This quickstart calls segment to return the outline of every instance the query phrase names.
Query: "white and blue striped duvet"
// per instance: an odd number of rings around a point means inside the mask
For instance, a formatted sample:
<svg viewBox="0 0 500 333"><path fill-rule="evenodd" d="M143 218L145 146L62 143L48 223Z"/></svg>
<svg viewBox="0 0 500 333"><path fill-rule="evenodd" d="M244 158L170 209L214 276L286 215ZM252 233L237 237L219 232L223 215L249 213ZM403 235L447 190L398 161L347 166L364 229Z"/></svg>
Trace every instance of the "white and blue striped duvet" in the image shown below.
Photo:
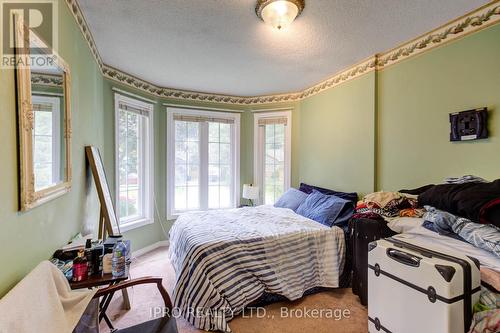
<svg viewBox="0 0 500 333"><path fill-rule="evenodd" d="M343 231L338 227L329 228L296 214L292 210L267 206L260 206L237 209L187 213L180 216L174 224L170 232L170 258L177 274L177 280L174 292L174 305L184 318L198 328L206 330L219 330L230 333L228 322L248 305L259 298L265 292L281 295L293 300L300 298L306 290L316 287L338 287L345 256L345 244Z"/></svg>

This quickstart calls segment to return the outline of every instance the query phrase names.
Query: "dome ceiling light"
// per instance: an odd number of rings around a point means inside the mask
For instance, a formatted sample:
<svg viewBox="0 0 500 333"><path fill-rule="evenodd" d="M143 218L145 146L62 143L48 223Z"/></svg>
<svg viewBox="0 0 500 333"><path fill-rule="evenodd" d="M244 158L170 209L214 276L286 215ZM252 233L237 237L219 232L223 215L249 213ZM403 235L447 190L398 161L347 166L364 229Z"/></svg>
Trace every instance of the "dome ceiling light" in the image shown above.
<svg viewBox="0 0 500 333"><path fill-rule="evenodd" d="M280 30L285 28L291 24L302 12L305 6L305 0L258 0L255 10L258 17L268 24Z"/></svg>

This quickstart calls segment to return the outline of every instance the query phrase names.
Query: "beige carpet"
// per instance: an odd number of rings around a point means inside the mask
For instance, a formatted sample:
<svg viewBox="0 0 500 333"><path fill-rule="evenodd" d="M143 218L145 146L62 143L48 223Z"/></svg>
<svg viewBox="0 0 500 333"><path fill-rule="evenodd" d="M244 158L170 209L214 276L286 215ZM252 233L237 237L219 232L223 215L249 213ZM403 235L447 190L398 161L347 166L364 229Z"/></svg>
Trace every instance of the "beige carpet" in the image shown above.
<svg viewBox="0 0 500 333"><path fill-rule="evenodd" d="M353 295L350 289L340 289L308 296L298 301L278 303L266 306L264 315L263 310L255 311L253 316L248 312L245 317L239 315L230 322L231 329L236 333L257 333L268 332L299 333L312 332L316 333L331 332L360 333L367 332L367 311L359 302L357 296ZM112 302L108 311L108 315L117 328L123 328L152 319L152 312L154 308L163 305L160 294L154 286L138 286L129 290L132 309L127 311L122 309L122 299L121 294L117 294ZM165 287L171 296L175 281L175 274L168 258L168 249L164 247L150 252L134 260L131 267L131 277L136 278L146 276L158 276L163 277ZM176 321L180 333L202 332L180 318ZM103 320L101 324L101 332L110 332ZM308 314L308 318L301 316L301 312ZM280 315L288 313L288 317Z"/></svg>

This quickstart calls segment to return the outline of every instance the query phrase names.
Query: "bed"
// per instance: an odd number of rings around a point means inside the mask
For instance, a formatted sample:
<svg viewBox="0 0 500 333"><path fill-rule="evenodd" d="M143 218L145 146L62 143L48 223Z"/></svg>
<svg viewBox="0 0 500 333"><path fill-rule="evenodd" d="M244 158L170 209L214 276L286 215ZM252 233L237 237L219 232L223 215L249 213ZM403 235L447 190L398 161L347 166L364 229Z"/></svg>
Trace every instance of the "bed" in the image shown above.
<svg viewBox="0 0 500 333"><path fill-rule="evenodd" d="M186 213L181 215L174 224L170 232L170 248L169 255L177 276L174 292L174 306L185 319L196 327L205 330L230 332L229 321L266 293L280 295L292 301L301 298L307 290L319 287L334 288L339 287L340 276L344 267L346 248L344 231L337 227L328 227L297 214L290 209L267 206L259 206L236 209Z"/></svg>
<svg viewBox="0 0 500 333"><path fill-rule="evenodd" d="M478 259L482 267L488 268L498 272L500 272L500 259L492 253L474 246L466 242L449 237L441 235L435 232L431 231L420 225L410 229L403 233L394 237L404 240L412 240L425 247L426 246L431 247L445 251L455 253L461 253ZM417 219L419 220L423 222L423 219Z"/></svg>

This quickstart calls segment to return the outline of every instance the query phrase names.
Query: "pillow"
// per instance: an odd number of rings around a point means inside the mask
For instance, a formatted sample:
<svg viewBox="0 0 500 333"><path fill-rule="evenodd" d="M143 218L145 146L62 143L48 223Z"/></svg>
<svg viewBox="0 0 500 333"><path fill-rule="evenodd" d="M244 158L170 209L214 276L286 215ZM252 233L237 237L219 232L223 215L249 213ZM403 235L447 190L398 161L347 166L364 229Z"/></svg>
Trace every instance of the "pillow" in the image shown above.
<svg viewBox="0 0 500 333"><path fill-rule="evenodd" d="M354 203L350 201L343 199L333 195L326 195L316 190L314 190L297 209L296 213L320 223L326 226L330 227L334 226L345 227L354 213Z"/></svg>
<svg viewBox="0 0 500 333"><path fill-rule="evenodd" d="M425 220L421 218L409 217L396 217L394 218L390 218L388 223L387 224L388 227L392 230L397 233L405 233L409 231L414 228L422 225L424 221Z"/></svg>
<svg viewBox="0 0 500 333"><path fill-rule="evenodd" d="M294 188L291 188L285 192L278 200L274 205L274 207L288 208L293 210L294 211L298 210L297 209L300 205L308 196L309 195L305 193Z"/></svg>
<svg viewBox="0 0 500 333"><path fill-rule="evenodd" d="M358 197L357 193L353 192L352 193L340 192L328 189L315 186L309 185L305 183L301 183L299 189L301 191L308 194L312 193L315 190L327 195L334 195L337 197L356 203L358 199Z"/></svg>

